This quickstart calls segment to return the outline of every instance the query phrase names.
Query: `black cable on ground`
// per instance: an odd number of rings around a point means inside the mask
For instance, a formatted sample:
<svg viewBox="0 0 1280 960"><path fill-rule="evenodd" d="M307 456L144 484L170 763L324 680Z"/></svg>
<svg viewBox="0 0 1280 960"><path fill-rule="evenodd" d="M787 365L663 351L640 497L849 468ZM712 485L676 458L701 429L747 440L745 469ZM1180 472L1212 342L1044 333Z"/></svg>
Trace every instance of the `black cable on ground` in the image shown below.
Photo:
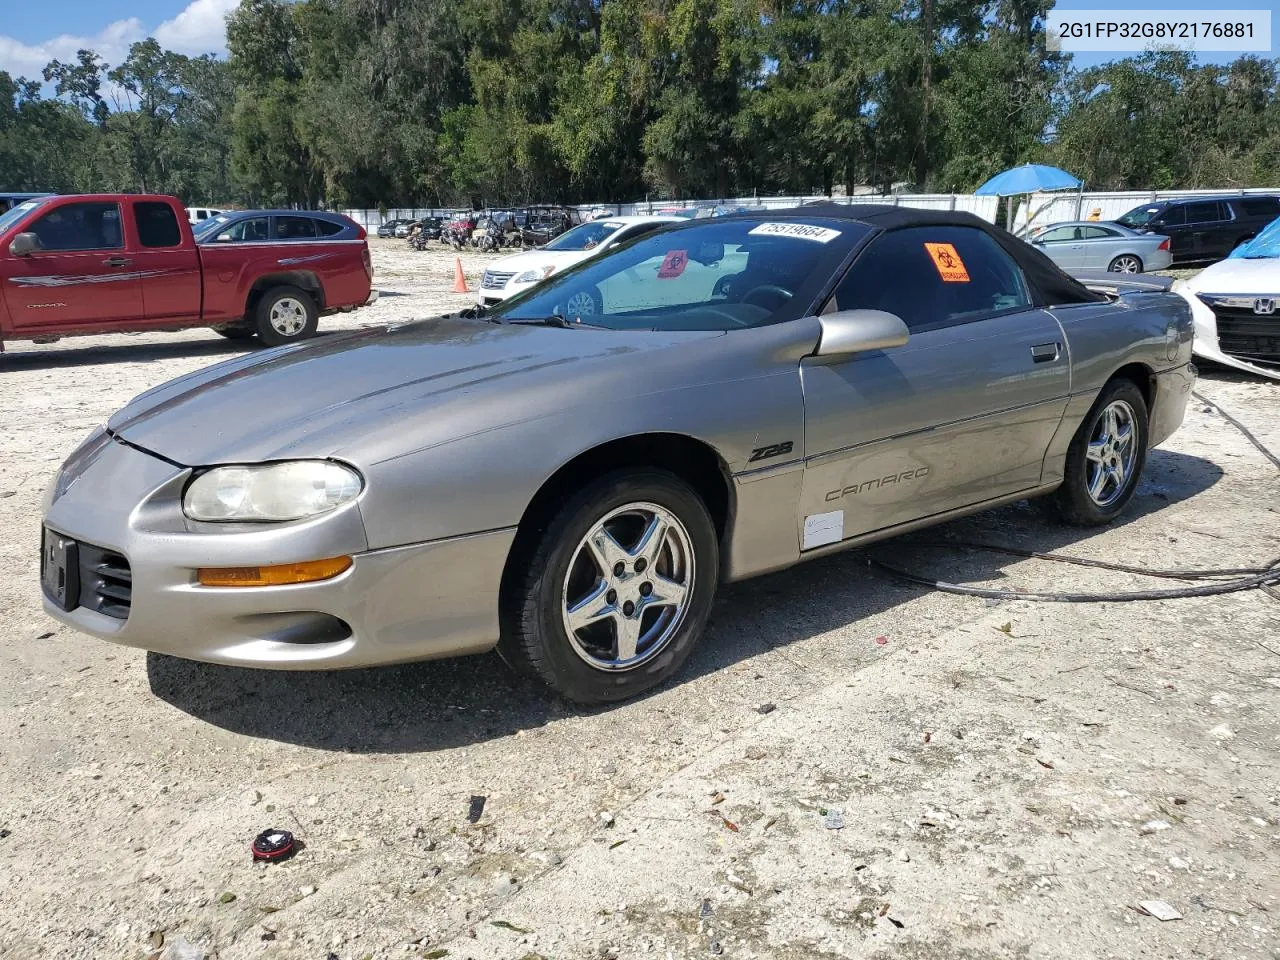
<svg viewBox="0 0 1280 960"><path fill-rule="evenodd" d="M1210 596L1260 589L1275 599L1280 599L1280 557L1263 567L1245 567L1202 570L1158 570L1083 558L1032 551L981 542L956 540L952 541L916 541L911 547L954 549L958 547L1001 553L1008 555L1096 568L1155 578L1214 581L1196 586L1154 590L1121 591L1106 593L1071 593L1003 590L968 586L925 577L893 566L875 558L869 558L868 563L903 580L949 593L993 599L1026 600L1045 602L1128 602ZM1193 390L1192 397L1212 407L1248 439L1258 451L1280 470L1280 459L1242 423L1214 401Z"/></svg>
<svg viewBox="0 0 1280 960"><path fill-rule="evenodd" d="M1247 577L1180 588L1106 593L1068 593L1002 590L962 585L920 576L890 565L871 557L868 562L872 565L907 581L949 593L995 599L1077 603L1098 602L1123 602L1176 599L1218 595L1260 588L1280 583L1280 566L1273 567L1265 572Z"/></svg>
<svg viewBox="0 0 1280 960"><path fill-rule="evenodd" d="M1280 458L1274 454L1242 423L1224 409L1215 401L1207 398L1198 392L1193 390L1191 396L1211 406L1225 419L1235 427L1275 466L1280 470Z"/></svg>

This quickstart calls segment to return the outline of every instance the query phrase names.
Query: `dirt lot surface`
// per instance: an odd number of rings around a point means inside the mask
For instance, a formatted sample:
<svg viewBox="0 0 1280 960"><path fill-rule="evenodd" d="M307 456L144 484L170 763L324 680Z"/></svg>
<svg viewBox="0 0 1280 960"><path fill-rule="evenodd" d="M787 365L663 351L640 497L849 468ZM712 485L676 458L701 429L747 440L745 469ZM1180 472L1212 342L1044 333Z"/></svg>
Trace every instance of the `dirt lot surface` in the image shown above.
<svg viewBox="0 0 1280 960"><path fill-rule="evenodd" d="M89 430L143 389L243 350L207 331L13 345L0 359L0 639L0 956L7 958L423 958L526 960L600 957L867 958L1280 958L1280 603L1260 592L1143 603L1039 604L955 596L907 584L868 566L870 556L951 581L1041 590L1106 591L1179 585L1093 568L1068 566L961 548L925 549L921 540L969 540L1168 569L1261 565L1280 554L1280 473L1211 407L1195 402L1181 431L1151 456L1139 494L1121 523L1100 532L1059 528L1025 503L722 590L707 635L680 677L649 697L607 710L580 711L513 677L494 656L358 672L286 674L203 666L115 646L60 627L41 613L37 576L40 494L62 459ZM322 324L328 330L433 314L467 302L451 293L453 254L376 243L378 305ZM1274 384L1212 372L1198 388L1280 452L1280 393ZM294 830L306 848L286 864L253 866L247 846L266 827ZM1136 905L1164 900L1182 917L1161 922ZM474 287L483 258L463 257Z"/></svg>

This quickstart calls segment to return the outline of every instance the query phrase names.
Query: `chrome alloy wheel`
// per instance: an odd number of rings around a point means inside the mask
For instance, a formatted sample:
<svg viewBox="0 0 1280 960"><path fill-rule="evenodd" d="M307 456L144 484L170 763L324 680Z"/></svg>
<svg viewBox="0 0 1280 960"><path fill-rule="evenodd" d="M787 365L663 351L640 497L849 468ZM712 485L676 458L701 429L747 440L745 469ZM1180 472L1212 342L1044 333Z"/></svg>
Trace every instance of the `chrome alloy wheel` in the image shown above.
<svg viewBox="0 0 1280 960"><path fill-rule="evenodd" d="M1115 259L1111 267L1111 271L1114 272L1133 274L1140 272L1140 263L1136 257L1129 255L1123 255Z"/></svg>
<svg viewBox="0 0 1280 960"><path fill-rule="evenodd" d="M1131 475L1136 453L1135 438L1135 416L1133 408L1124 400L1115 400L1104 408L1093 429L1086 451L1086 481L1089 498L1100 507L1108 507L1121 496Z"/></svg>
<svg viewBox="0 0 1280 960"><path fill-rule="evenodd" d="M269 321L273 329L282 336L289 337L295 336L303 330L307 322L307 313L303 304L292 297L284 297L273 304L269 317Z"/></svg>
<svg viewBox="0 0 1280 960"><path fill-rule="evenodd" d="M670 510L653 503L639 502L617 507L598 521L578 544L563 585L562 622L575 653L593 668L606 671L630 670L654 658L667 647L684 620L694 588L695 562L691 537L682 523Z"/></svg>

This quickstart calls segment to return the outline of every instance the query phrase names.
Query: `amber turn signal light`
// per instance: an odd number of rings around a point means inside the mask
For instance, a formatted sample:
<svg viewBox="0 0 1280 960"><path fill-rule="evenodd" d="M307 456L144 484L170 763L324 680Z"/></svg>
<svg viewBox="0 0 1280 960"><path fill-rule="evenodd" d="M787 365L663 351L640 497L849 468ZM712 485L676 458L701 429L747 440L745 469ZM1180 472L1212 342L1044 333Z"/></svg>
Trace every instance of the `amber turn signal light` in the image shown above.
<svg viewBox="0 0 1280 960"><path fill-rule="evenodd" d="M351 556L340 556L326 559L281 565L220 568L199 568L197 572L198 581L202 586L221 587L256 587L305 583L320 581L332 578L347 570L353 563Z"/></svg>

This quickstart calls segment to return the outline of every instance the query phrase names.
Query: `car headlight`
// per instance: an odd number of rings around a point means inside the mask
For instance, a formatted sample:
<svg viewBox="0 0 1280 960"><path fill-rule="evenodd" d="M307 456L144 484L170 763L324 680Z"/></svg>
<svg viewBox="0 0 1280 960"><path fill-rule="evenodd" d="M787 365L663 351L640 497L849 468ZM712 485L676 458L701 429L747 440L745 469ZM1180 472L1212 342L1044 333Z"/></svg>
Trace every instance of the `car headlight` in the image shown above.
<svg viewBox="0 0 1280 960"><path fill-rule="evenodd" d="M302 519L326 513L355 499L363 488L362 476L351 468L331 461L293 461L261 465L231 466L213 468L197 476L187 487L184 497L184 511L189 518L202 521L282 521Z"/></svg>
<svg viewBox="0 0 1280 960"><path fill-rule="evenodd" d="M556 269L555 265L548 265L542 268L526 271L516 276L514 282L519 283L537 282L551 275Z"/></svg>

